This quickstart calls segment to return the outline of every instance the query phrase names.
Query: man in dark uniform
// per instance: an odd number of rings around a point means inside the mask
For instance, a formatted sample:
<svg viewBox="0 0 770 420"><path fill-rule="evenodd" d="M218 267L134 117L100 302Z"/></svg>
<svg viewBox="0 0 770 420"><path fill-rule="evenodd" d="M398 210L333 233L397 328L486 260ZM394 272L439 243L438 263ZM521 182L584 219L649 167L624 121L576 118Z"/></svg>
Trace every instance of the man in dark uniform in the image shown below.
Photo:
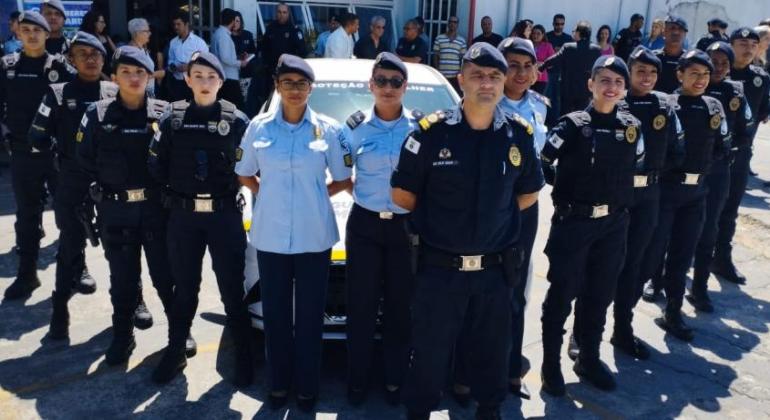
<svg viewBox="0 0 770 420"><path fill-rule="evenodd" d="M543 390L554 396L564 396L566 387L559 363L565 323L571 309L571 302L577 297L579 306L576 310L580 315L579 333L576 339L580 345L580 353L573 370L601 390L615 389L615 379L600 359L599 348L608 306L612 301L616 284L626 252L626 238L629 221L627 208L633 201L633 177L644 156L644 141L640 132L640 122L619 104L629 76L625 62L616 56L601 56L594 64L588 84L593 96L592 104L585 110L567 114L551 132L541 154L545 179L554 186L552 194L555 209L551 229L545 251L550 263L547 277L550 284L542 309L542 333L544 357L541 372ZM553 166L558 160L558 170Z"/></svg>
<svg viewBox="0 0 770 420"><path fill-rule="evenodd" d="M664 48L653 51L662 62L662 67L658 77L658 81L655 86L655 90L667 93L673 93L679 86L679 81L676 75L680 57L684 54L685 51L683 46L688 28L687 22L682 18L674 16L670 16L666 19L664 32L665 40Z"/></svg>
<svg viewBox="0 0 770 420"><path fill-rule="evenodd" d="M114 97L118 89L112 82L100 82L106 50L95 36L79 31L73 40L69 53L70 59L78 72L77 78L67 83L52 84L49 91L45 96L32 123L29 134L31 146L39 150L48 150L55 147L59 173L59 182L53 205L60 236L57 254L56 283L52 298L53 308L49 337L56 339L68 338L69 317L67 303L74 288L81 293L90 294L96 291L96 283L89 274L85 262L86 232L78 214L79 210L92 215L92 209L86 210L92 205L88 199L89 179L76 160L75 149L75 139L79 124L87 107L98 100Z"/></svg>
<svg viewBox="0 0 770 420"><path fill-rule="evenodd" d="M520 211L534 204L543 182L533 140L534 128L519 114L505 115L497 105L503 94L507 64L501 53L489 44L477 43L467 50L458 80L465 95L462 106L429 115L419 122L421 130L410 135L402 148L398 166L391 179L393 201L402 208L413 211L412 220L418 239L417 285L412 305L412 352L403 397L410 419L429 419L431 410L439 403L452 350L465 323L471 325L470 338L476 345L471 356L471 390L478 404L476 419L500 419L499 407L506 394L507 362L510 346L511 288L519 278L520 254L515 248L518 240Z"/></svg>
<svg viewBox="0 0 770 420"><path fill-rule="evenodd" d="M704 312L713 312L713 307L707 292L707 282L710 275L709 268L713 256L718 228L718 222L729 193L730 181L730 169L732 156L716 156L705 182L708 188L708 195L706 201L706 216L703 229L695 251L693 280L690 294L685 297L698 310ZM749 147L754 123L749 105L743 92L743 83L727 79L734 60L734 53L730 45L722 41L716 41L706 49L715 67L705 94L720 101L725 112L728 129L732 137L732 153L738 152L740 149Z"/></svg>
<svg viewBox="0 0 770 420"><path fill-rule="evenodd" d="M239 184L234 168L242 153L238 146L248 123L247 117L230 102L215 99L224 79L224 71L218 59L211 53L200 51L192 55L185 78L194 95L193 101L178 101L173 103L171 112L160 122L160 130L153 139L150 148L149 166L152 174L167 189L163 199L165 207L170 208L168 231L168 246L171 270L175 280L173 307L169 321L169 342L162 358L153 373L153 380L158 383L167 383L186 367L185 344L197 309L204 253L208 248L227 317L227 322L235 347L235 372L233 382L238 387L249 386L253 380L253 361L250 349L249 333L250 327L243 290L246 241L241 215L236 200Z"/></svg>
<svg viewBox="0 0 770 420"><path fill-rule="evenodd" d="M395 52L401 60L406 62L428 64L428 46L420 34L420 25L414 18L405 23L403 30L404 37L399 38Z"/></svg>
<svg viewBox="0 0 770 420"><path fill-rule="evenodd" d="M49 25L50 29L50 33L46 43L46 51L50 54L66 54L70 47L70 42L65 35L63 29L66 19L65 9L61 0L43 0L41 7L41 13Z"/></svg>
<svg viewBox="0 0 770 420"><path fill-rule="evenodd" d="M710 271L728 281L739 284L744 284L747 280L736 268L732 259L732 241L735 233L739 207L748 182L749 166L752 155L752 146L759 124L766 121L770 112L770 77L766 71L759 66L751 64L757 53L759 38L758 34L751 28L739 28L731 34L730 42L735 54L735 60L729 75L732 80L742 82L745 95L751 110L755 123L750 133L748 144L739 145L738 150L734 152L734 161L731 168L731 177L728 198L719 221L719 229L714 257Z"/></svg>
<svg viewBox="0 0 770 420"><path fill-rule="evenodd" d="M706 51L708 47L717 41L729 42L729 38L726 32L728 25L725 21L719 18L713 18L707 22L708 26L708 33L701 38L696 44L696 48L703 51Z"/></svg>
<svg viewBox="0 0 770 420"><path fill-rule="evenodd" d="M591 25L586 21L582 21L577 24L573 34L575 42L566 43L557 53L545 60L540 67L540 71L547 70L555 67L561 69L560 104L560 112L564 114L574 111L583 110L588 104L591 94L586 86L586 82L590 77L592 66L601 53L601 48L596 44L591 42Z"/></svg>
<svg viewBox="0 0 770 420"><path fill-rule="evenodd" d="M631 16L629 27L623 29L618 32L613 43L615 54L616 55L624 60L628 60L630 54L642 41L643 35L641 30L644 25L644 17L640 14L636 13Z"/></svg>
<svg viewBox="0 0 770 420"><path fill-rule="evenodd" d="M263 65L262 72L263 73L261 90L258 95L260 98L267 98L273 87L272 75L278 62L278 58L283 54L289 54L304 57L308 54L302 30L291 23L289 6L281 2L276 7L276 11L275 20L268 24L262 38L258 43L258 47L261 51L262 61Z"/></svg>
<svg viewBox="0 0 770 420"><path fill-rule="evenodd" d="M42 215L47 195L55 193L56 173L51 149L39 150L32 147L27 139L29 129L37 109L50 84L71 81L76 70L68 65L64 57L45 52L45 43L49 30L48 22L37 12L24 12L20 17L20 35L23 45L22 51L4 56L0 76L0 120L7 128L6 140L11 152L11 162L10 166L13 190L17 208L15 226L17 251L19 255L19 264L17 278L5 292L6 299L16 299L28 296L40 285L37 275L37 262L42 232Z"/></svg>

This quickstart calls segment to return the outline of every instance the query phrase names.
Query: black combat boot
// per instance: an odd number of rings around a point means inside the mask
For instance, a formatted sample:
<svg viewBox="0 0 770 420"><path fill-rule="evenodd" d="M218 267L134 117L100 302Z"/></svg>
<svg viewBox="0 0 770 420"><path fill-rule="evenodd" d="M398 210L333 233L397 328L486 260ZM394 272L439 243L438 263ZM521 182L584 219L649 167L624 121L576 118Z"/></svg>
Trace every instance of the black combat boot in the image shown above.
<svg viewBox="0 0 770 420"><path fill-rule="evenodd" d="M87 267L84 262L83 268L79 275L77 275L74 283L75 285L75 289L81 294L93 294L97 289L96 281L90 274Z"/></svg>
<svg viewBox="0 0 770 420"><path fill-rule="evenodd" d="M542 390L551 395L557 397L565 396L566 388L564 378L561 371L559 358L555 360L544 360L541 369L541 374Z"/></svg>
<svg viewBox="0 0 770 420"><path fill-rule="evenodd" d="M650 352L648 348L641 340L634 336L632 330L616 328L609 342L615 347L631 357L641 360L647 360L650 356Z"/></svg>
<svg viewBox="0 0 770 420"><path fill-rule="evenodd" d="M612 374L603 362L601 362L597 357L587 357L583 356L578 358L573 368L574 372L580 377L586 380L600 390L611 391L616 388L616 383Z"/></svg>
<svg viewBox="0 0 770 420"><path fill-rule="evenodd" d="M729 253L727 254L720 254L715 256L709 267L709 271L727 281L740 285L746 284L746 278L743 274L739 272L735 266Z"/></svg>
<svg viewBox="0 0 770 420"><path fill-rule="evenodd" d="M126 317L113 315L113 339L106 353L106 363L109 365L119 365L127 362L136 345L133 333L133 325L130 317Z"/></svg>
<svg viewBox="0 0 770 420"><path fill-rule="evenodd" d="M191 358L195 356L197 353L197 344L193 337L189 334L185 342L185 355L187 358Z"/></svg>
<svg viewBox="0 0 770 420"><path fill-rule="evenodd" d="M133 315L133 322L136 327L141 330L145 330L151 328L153 324L153 319L152 315L149 311L143 299L142 295L140 290L140 292L136 308Z"/></svg>
<svg viewBox="0 0 770 420"><path fill-rule="evenodd" d="M574 331L570 336L568 342L568 356L572 361L576 361L580 353L580 349L575 336Z"/></svg>
<svg viewBox="0 0 770 420"><path fill-rule="evenodd" d="M642 299L647 302L654 303L659 301L663 296L661 289L656 287L652 280L649 280L645 285L643 290Z"/></svg>
<svg viewBox="0 0 770 420"><path fill-rule="evenodd" d="M182 346L178 348L169 346L166 349L160 361L152 373L152 380L156 383L161 384L165 384L171 381L178 374L182 372L187 365L185 350Z"/></svg>
<svg viewBox="0 0 770 420"><path fill-rule="evenodd" d="M698 311L707 313L711 313L715 310L708 295L706 279L696 277L693 280L690 292L686 297L687 301ZM708 272L704 274L708 277Z"/></svg>
<svg viewBox="0 0 770 420"><path fill-rule="evenodd" d="M682 304L673 304L669 303L664 311L663 316L655 319L655 323L661 328L675 337L684 341L691 341L694 337L693 330L684 323L680 309Z"/></svg>
<svg viewBox="0 0 770 420"><path fill-rule="evenodd" d="M15 300L29 297L35 289L41 285L37 275L37 270L34 261L25 261L23 256L19 266L19 267L16 279L14 281L5 291L4 295L6 300Z"/></svg>
<svg viewBox="0 0 770 420"><path fill-rule="evenodd" d="M54 291L52 296L53 310L49 328L48 337L55 340L63 340L69 338L68 334L69 324L69 314L67 305L70 297L69 293Z"/></svg>

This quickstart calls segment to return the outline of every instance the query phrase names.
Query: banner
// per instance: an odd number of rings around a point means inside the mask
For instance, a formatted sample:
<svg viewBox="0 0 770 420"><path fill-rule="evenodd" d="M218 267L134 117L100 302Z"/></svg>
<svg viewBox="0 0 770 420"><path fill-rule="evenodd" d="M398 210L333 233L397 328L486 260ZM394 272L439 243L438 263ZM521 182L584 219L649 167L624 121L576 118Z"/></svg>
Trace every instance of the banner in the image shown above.
<svg viewBox="0 0 770 420"><path fill-rule="evenodd" d="M64 31L67 35L69 37L73 36L80 26L84 16L91 8L92 1L66 1L62 1L64 6L66 19L64 27ZM23 7L25 11L33 11L40 12L42 1L34 1L24 0Z"/></svg>

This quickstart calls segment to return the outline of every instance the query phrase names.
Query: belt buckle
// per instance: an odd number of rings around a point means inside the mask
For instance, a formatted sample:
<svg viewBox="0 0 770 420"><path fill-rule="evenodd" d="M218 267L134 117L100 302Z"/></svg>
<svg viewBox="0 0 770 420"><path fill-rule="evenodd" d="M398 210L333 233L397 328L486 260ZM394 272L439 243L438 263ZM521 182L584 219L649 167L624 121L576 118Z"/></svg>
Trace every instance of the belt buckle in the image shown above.
<svg viewBox="0 0 770 420"><path fill-rule="evenodd" d="M379 212L379 218L385 220L389 220L393 219L393 212Z"/></svg>
<svg viewBox="0 0 770 420"><path fill-rule="evenodd" d="M696 185L699 183L700 175L701 174L685 173L685 178L683 182L681 182L685 185Z"/></svg>
<svg viewBox="0 0 770 420"><path fill-rule="evenodd" d="M196 198L193 199L194 203L194 212L209 213L213 213L213 199L204 199Z"/></svg>
<svg viewBox="0 0 770 420"><path fill-rule="evenodd" d="M482 259L482 255L476 255L474 256L460 256L462 264L461 263L460 271L479 271L483 270L482 263L481 265Z"/></svg>
<svg viewBox="0 0 770 420"><path fill-rule="evenodd" d="M649 176L645 175L637 175L635 176L634 177L634 187L636 188L640 188L645 187L649 185Z"/></svg>
<svg viewBox="0 0 770 420"><path fill-rule="evenodd" d="M605 204L606 205L603 205L593 206L592 211L592 213L590 217L594 219L598 218L602 218L608 216L609 214L609 206Z"/></svg>
<svg viewBox="0 0 770 420"><path fill-rule="evenodd" d="M136 189L126 190L127 199L125 200L128 202L137 202L146 201L145 190L146 189L142 188L140 189Z"/></svg>

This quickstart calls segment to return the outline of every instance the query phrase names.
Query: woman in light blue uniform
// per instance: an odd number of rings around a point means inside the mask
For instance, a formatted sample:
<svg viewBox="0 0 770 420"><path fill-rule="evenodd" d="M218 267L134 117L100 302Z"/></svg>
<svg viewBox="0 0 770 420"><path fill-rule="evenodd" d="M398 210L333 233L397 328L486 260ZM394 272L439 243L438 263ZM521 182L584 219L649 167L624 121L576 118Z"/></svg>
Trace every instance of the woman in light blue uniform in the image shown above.
<svg viewBox="0 0 770 420"><path fill-rule="evenodd" d="M304 411L313 411L319 390L322 330L331 248L339 239L330 197L350 186L351 164L350 151L342 148L339 123L314 111L307 104L314 79L314 72L302 58L285 54L279 58L274 77L276 90L281 96L280 106L275 113L255 118L244 135L241 145L242 157L236 168L240 181L256 195L250 239L257 250L265 331L267 363L270 381L270 404L275 409L286 404L290 388L296 390L298 406ZM327 168L333 181L326 184Z"/></svg>

